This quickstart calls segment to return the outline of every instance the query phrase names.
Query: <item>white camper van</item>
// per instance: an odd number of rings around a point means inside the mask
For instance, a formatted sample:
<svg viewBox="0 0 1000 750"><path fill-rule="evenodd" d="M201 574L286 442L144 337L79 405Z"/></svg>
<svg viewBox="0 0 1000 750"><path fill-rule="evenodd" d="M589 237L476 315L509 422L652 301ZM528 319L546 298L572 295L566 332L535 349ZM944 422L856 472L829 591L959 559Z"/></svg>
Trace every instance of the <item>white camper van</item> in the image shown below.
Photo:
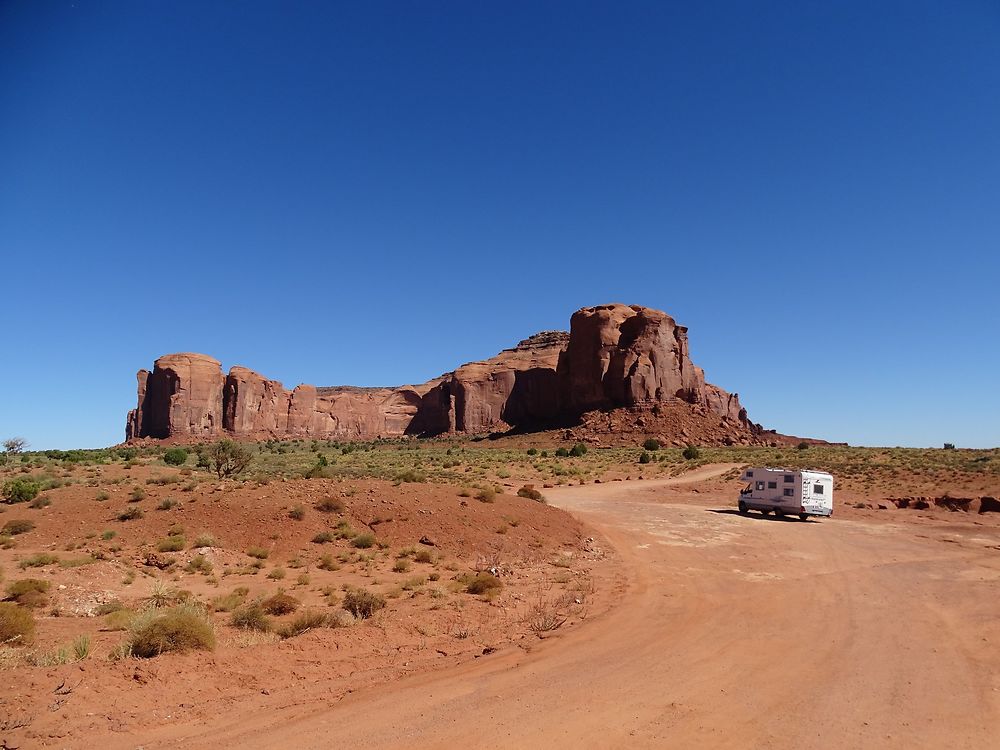
<svg viewBox="0 0 1000 750"><path fill-rule="evenodd" d="M831 516L833 511L833 476L827 473L811 470L795 470L775 468L747 468L740 478L747 483L740 493L738 504L739 512L745 514L749 510L757 510L766 515L773 511L777 516L797 514L803 521L810 515Z"/></svg>

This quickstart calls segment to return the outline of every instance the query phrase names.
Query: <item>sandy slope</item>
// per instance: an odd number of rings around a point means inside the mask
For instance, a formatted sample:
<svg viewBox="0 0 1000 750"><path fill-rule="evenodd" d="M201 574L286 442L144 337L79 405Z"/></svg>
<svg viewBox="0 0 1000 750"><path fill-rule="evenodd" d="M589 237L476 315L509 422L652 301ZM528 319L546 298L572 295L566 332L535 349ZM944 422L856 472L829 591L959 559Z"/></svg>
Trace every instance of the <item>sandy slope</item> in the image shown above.
<svg viewBox="0 0 1000 750"><path fill-rule="evenodd" d="M515 647L453 669L410 677L348 696L326 708L288 705L252 716L222 716L207 727L178 727L143 744L145 748L168 746L183 738L187 747L533 747L986 748L1000 745L1000 652L996 624L1000 619L1000 535L995 525L917 527L904 523L836 519L804 523L735 515L730 497L700 497L695 505L671 502L670 487L678 479L563 488L547 492L550 502L569 510L601 532L619 550L629 584L610 609L564 635L541 642L529 653ZM681 480L704 479L729 467L709 467Z"/></svg>

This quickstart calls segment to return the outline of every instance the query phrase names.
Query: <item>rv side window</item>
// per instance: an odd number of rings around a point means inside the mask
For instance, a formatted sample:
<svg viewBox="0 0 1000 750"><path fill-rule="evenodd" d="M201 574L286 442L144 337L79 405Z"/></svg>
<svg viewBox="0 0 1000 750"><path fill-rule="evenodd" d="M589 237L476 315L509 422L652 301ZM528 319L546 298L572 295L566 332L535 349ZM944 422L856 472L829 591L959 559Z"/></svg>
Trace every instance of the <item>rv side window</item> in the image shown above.
<svg viewBox="0 0 1000 750"><path fill-rule="evenodd" d="M784 491L784 496L793 496L793 489L791 488L785 488Z"/></svg>
<svg viewBox="0 0 1000 750"><path fill-rule="evenodd" d="M793 475L788 474L784 474L784 482L787 483L791 483L795 480L794 479Z"/></svg>
<svg viewBox="0 0 1000 750"><path fill-rule="evenodd" d="M824 494L824 488L822 484L815 484L813 489L814 493L820 495Z"/></svg>
<svg viewBox="0 0 1000 750"><path fill-rule="evenodd" d="M775 481L769 481L768 484L768 489L776 489L777 487L777 482Z"/></svg>
<svg viewBox="0 0 1000 750"><path fill-rule="evenodd" d="M754 474L753 470L747 470L746 475L748 478L752 478L754 475Z"/></svg>
<svg viewBox="0 0 1000 750"><path fill-rule="evenodd" d="M756 484L756 490L763 490L766 484L762 481L757 481Z"/></svg>

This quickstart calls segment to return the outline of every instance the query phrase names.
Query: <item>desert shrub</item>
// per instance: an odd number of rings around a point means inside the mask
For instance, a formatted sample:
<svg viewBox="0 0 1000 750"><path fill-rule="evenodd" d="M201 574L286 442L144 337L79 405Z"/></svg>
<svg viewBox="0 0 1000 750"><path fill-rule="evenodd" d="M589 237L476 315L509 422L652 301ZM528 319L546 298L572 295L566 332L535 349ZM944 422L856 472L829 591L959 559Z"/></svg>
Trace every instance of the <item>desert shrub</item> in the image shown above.
<svg viewBox="0 0 1000 750"><path fill-rule="evenodd" d="M15 646L28 645L33 641L35 626L34 616L29 610L22 608L11 602L0 602L0 644Z"/></svg>
<svg viewBox="0 0 1000 750"><path fill-rule="evenodd" d="M240 629L261 632L270 632L272 628L272 623L261 603L257 602L251 602L238 607L234 610L230 620L231 625Z"/></svg>
<svg viewBox="0 0 1000 750"><path fill-rule="evenodd" d="M587 446L583 443L576 443L570 451L568 455L572 457L581 457L587 453Z"/></svg>
<svg viewBox="0 0 1000 750"><path fill-rule="evenodd" d="M643 448L648 451L655 451L660 449L660 444L658 440L651 438L647 438L642 444Z"/></svg>
<svg viewBox="0 0 1000 750"><path fill-rule="evenodd" d="M35 522L28 520L16 519L6 522L0 531L0 535L9 536L14 536L32 531L35 527Z"/></svg>
<svg viewBox="0 0 1000 750"><path fill-rule="evenodd" d="M652 459L651 455L648 452L644 451L639 455L639 464L649 464Z"/></svg>
<svg viewBox="0 0 1000 750"><path fill-rule="evenodd" d="M231 612L244 603L249 593L248 587L238 587L229 594L217 597L212 600L211 605L214 611Z"/></svg>
<svg viewBox="0 0 1000 750"><path fill-rule="evenodd" d="M294 520L300 521L304 519L306 514L304 506L299 504L291 508L288 512L288 517Z"/></svg>
<svg viewBox="0 0 1000 750"><path fill-rule="evenodd" d="M183 536L176 536L172 535L160 540L157 544L157 550L160 552L177 552L185 549L186 543Z"/></svg>
<svg viewBox="0 0 1000 750"><path fill-rule="evenodd" d="M683 457L688 460L692 460L696 459L700 457L700 450L696 447L692 445L688 445L682 453Z"/></svg>
<svg viewBox="0 0 1000 750"><path fill-rule="evenodd" d="M28 578L15 581L7 586L7 599L23 606L32 607L42 606L47 600L46 595L50 588L50 582L46 580Z"/></svg>
<svg viewBox="0 0 1000 750"><path fill-rule="evenodd" d="M16 546L16 543L12 537L4 534L0 534L0 549L10 549Z"/></svg>
<svg viewBox="0 0 1000 750"><path fill-rule="evenodd" d="M248 556L259 560L263 560L269 558L269 549L262 547L250 547L246 552Z"/></svg>
<svg viewBox="0 0 1000 750"><path fill-rule="evenodd" d="M179 502L177 500L170 498L166 498L158 504L157 509L160 510L169 510L179 505Z"/></svg>
<svg viewBox="0 0 1000 750"><path fill-rule="evenodd" d="M384 608L386 603L384 598L379 594L362 589L352 589L345 593L342 607L356 617L362 619L368 619L376 612Z"/></svg>
<svg viewBox="0 0 1000 750"><path fill-rule="evenodd" d="M207 452L210 463L220 479L225 477L234 476L245 470L252 461L252 453L248 448L233 441L225 439L209 447Z"/></svg>
<svg viewBox="0 0 1000 750"><path fill-rule="evenodd" d="M943 445L943 449L946 450L955 450L955 446L956 447L954 443L944 443Z"/></svg>
<svg viewBox="0 0 1000 750"><path fill-rule="evenodd" d="M433 563L433 556L430 550L422 549L417 551L414 555L414 560L419 563Z"/></svg>
<svg viewBox="0 0 1000 750"><path fill-rule="evenodd" d="M492 503L495 501L496 493L493 488L485 488L478 491L476 495L476 499L485 503Z"/></svg>
<svg viewBox="0 0 1000 750"><path fill-rule="evenodd" d="M215 642L214 630L204 610L192 604L182 604L166 610L153 610L148 614L138 617L132 625L127 643L130 653L137 658L151 658L164 653L192 650L210 650L214 648Z"/></svg>
<svg viewBox="0 0 1000 750"><path fill-rule="evenodd" d="M37 553L20 561L19 565L22 569L26 569L30 567L42 567L56 563L60 560L58 557L49 553Z"/></svg>
<svg viewBox="0 0 1000 750"><path fill-rule="evenodd" d="M188 453L184 448L177 447L166 450L163 456L163 460L167 465L178 466L185 464L188 458Z"/></svg>
<svg viewBox="0 0 1000 750"><path fill-rule="evenodd" d="M469 594L486 595L499 591L503 585L499 578L488 573L482 572L471 578L467 581L466 590Z"/></svg>
<svg viewBox="0 0 1000 750"><path fill-rule="evenodd" d="M393 567L393 571L399 573L404 573L409 571L411 567L409 560L405 558L401 558L396 560Z"/></svg>
<svg viewBox="0 0 1000 750"><path fill-rule="evenodd" d="M323 627L327 621L327 617L325 613L314 610L307 610L300 613L279 628L278 633L280 637L284 639L294 637L316 628Z"/></svg>
<svg viewBox="0 0 1000 750"><path fill-rule="evenodd" d="M344 504L339 498L331 497L326 497L317 502L315 506L316 510L326 513L338 513L343 512L345 508Z"/></svg>
<svg viewBox="0 0 1000 750"><path fill-rule="evenodd" d="M132 461L138 457L138 450L135 448L121 448L117 450L117 457L124 462Z"/></svg>
<svg viewBox="0 0 1000 750"><path fill-rule="evenodd" d="M399 482L422 483L427 481L427 474L419 469L412 468L399 473L395 477L395 481Z"/></svg>
<svg viewBox="0 0 1000 750"><path fill-rule="evenodd" d="M113 539L117 536L117 532L110 530L105 530L101 535L101 539L105 541L109 541Z"/></svg>
<svg viewBox="0 0 1000 750"><path fill-rule="evenodd" d="M125 510L117 516L118 520L122 522L126 522L132 520L137 520L144 517L143 511L137 507L133 507Z"/></svg>
<svg viewBox="0 0 1000 750"><path fill-rule="evenodd" d="M339 565L330 554L324 554L320 559L317 565L318 568L325 571L335 571L340 569Z"/></svg>
<svg viewBox="0 0 1000 750"><path fill-rule="evenodd" d="M41 488L37 481L22 477L18 477L5 481L2 487L2 493L4 498L7 503L13 503L28 502L34 499L39 493Z"/></svg>
<svg viewBox="0 0 1000 750"><path fill-rule="evenodd" d="M268 573L267 577L272 580L280 580L285 578L286 572L283 568L279 567L275 567Z"/></svg>
<svg viewBox="0 0 1000 750"><path fill-rule="evenodd" d="M335 535L328 531L326 531L317 533L311 540L314 543L321 544L333 542L336 538Z"/></svg>
<svg viewBox="0 0 1000 750"><path fill-rule="evenodd" d="M101 604L95 609L94 614L97 616L104 616L111 613L125 609L124 603L117 599L110 600L112 601Z"/></svg>
<svg viewBox="0 0 1000 750"><path fill-rule="evenodd" d="M527 451L527 455L531 456L535 456L538 452L536 448L529 448Z"/></svg>
<svg viewBox="0 0 1000 750"><path fill-rule="evenodd" d="M44 496L37 496L28 506L33 509L41 509L50 506L52 502L48 497Z"/></svg>
<svg viewBox="0 0 1000 750"><path fill-rule="evenodd" d="M809 447L809 443L803 441L799 443L796 445L797 450L807 450Z"/></svg>
<svg viewBox="0 0 1000 750"><path fill-rule="evenodd" d="M185 567L185 571L192 573L200 573L208 576L213 571L214 567L211 561L206 556L199 554L195 554Z"/></svg>
<svg viewBox="0 0 1000 750"><path fill-rule="evenodd" d="M218 541L211 533L203 532L196 537L192 543L192 548L215 547L220 546Z"/></svg>
<svg viewBox="0 0 1000 750"><path fill-rule="evenodd" d="M352 539L351 543L355 548L364 549L370 548L375 545L376 541L375 536L370 533L363 533L356 536Z"/></svg>
<svg viewBox="0 0 1000 750"><path fill-rule="evenodd" d="M75 638L72 645L75 659L77 662L87 658L89 656L91 648L91 640L89 635L83 634Z"/></svg>
<svg viewBox="0 0 1000 750"><path fill-rule="evenodd" d="M104 618L102 629L106 631L123 631L129 629L137 617L137 613L128 609L120 609L106 614Z"/></svg>
<svg viewBox="0 0 1000 750"><path fill-rule="evenodd" d="M283 592L279 592L261 602L261 606L267 614L279 616L291 613L297 610L300 605L299 600Z"/></svg>
<svg viewBox="0 0 1000 750"><path fill-rule="evenodd" d="M95 501L103 502L107 501L110 497L109 493L105 491L99 491L95 497Z"/></svg>
<svg viewBox="0 0 1000 750"><path fill-rule="evenodd" d="M542 493L530 485L525 485L517 491L517 495L521 497L537 501L541 501L544 499Z"/></svg>
<svg viewBox="0 0 1000 750"><path fill-rule="evenodd" d="M140 487L135 487L130 494L129 498L129 502L140 502L146 497L146 493L144 489Z"/></svg>
<svg viewBox="0 0 1000 750"><path fill-rule="evenodd" d="M555 452L555 457L569 457L570 453L569 450L564 447L559 447Z"/></svg>

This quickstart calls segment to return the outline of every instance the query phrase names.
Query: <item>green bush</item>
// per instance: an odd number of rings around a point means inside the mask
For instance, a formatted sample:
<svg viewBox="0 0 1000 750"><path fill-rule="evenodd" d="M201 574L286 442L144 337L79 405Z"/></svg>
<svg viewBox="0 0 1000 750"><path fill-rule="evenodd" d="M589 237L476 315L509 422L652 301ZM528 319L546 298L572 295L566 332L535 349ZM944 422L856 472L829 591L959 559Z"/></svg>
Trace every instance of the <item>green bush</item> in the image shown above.
<svg viewBox="0 0 1000 750"><path fill-rule="evenodd" d="M22 477L18 477L6 481L2 487L3 497L7 503L15 503L28 502L34 499L40 492L40 485L35 481Z"/></svg>
<svg viewBox="0 0 1000 750"><path fill-rule="evenodd" d="M342 607L356 617L363 619L368 619L376 612L384 608L386 604L384 597L376 593L361 589L351 589L345 594Z"/></svg>
<svg viewBox="0 0 1000 750"><path fill-rule="evenodd" d="M576 457L580 457L586 454L588 449L586 445L582 443L576 443L573 447L569 452L569 456Z"/></svg>
<svg viewBox="0 0 1000 750"><path fill-rule="evenodd" d="M798 450L807 450L809 447L809 443L802 441L796 446Z"/></svg>
<svg viewBox="0 0 1000 750"><path fill-rule="evenodd" d="M700 450L696 447L692 445L688 445L684 450L682 454L684 458L688 460L692 460L696 459L700 457Z"/></svg>
<svg viewBox="0 0 1000 750"><path fill-rule="evenodd" d="M640 454L639 461L640 464L649 464L652 459L651 455L648 452L644 451Z"/></svg>
<svg viewBox="0 0 1000 750"><path fill-rule="evenodd" d="M658 440L652 438L648 438L643 442L642 446L645 450L650 451L654 451L658 450L661 446Z"/></svg>
<svg viewBox="0 0 1000 750"><path fill-rule="evenodd" d="M194 650L212 650L216 644L213 627L206 614L201 608L190 604L182 604L166 610L153 610L147 615L138 617L132 625L127 643L128 649L133 656L140 658L151 658L164 653Z"/></svg>
<svg viewBox="0 0 1000 750"><path fill-rule="evenodd" d="M237 475L246 469L252 461L252 453L248 448L231 440L225 439L209 447L208 456L211 464L220 479L226 477Z"/></svg>
<svg viewBox="0 0 1000 750"><path fill-rule="evenodd" d="M178 466L185 464L188 458L188 452L184 448L177 447L166 450L163 456L163 460L167 465Z"/></svg>
<svg viewBox="0 0 1000 750"><path fill-rule="evenodd" d="M555 457L568 457L570 454L569 450L564 447L559 447L555 452Z"/></svg>
<svg viewBox="0 0 1000 750"><path fill-rule="evenodd" d="M34 615L28 610L22 608L11 602L0 602L0 643L11 646L29 645L33 640L35 628Z"/></svg>

